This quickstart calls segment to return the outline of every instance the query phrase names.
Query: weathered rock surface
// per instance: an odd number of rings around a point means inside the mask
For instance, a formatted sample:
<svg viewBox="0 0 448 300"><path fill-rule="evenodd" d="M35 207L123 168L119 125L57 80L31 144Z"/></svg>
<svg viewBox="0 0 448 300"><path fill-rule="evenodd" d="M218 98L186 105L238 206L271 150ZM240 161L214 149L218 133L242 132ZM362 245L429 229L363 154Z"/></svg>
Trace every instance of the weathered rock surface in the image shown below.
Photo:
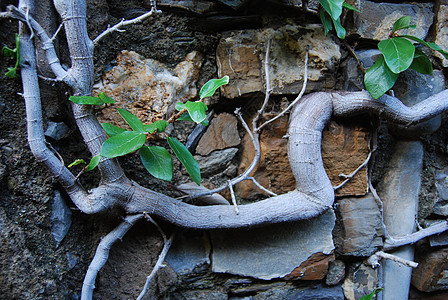
<svg viewBox="0 0 448 300"><path fill-rule="evenodd" d="M55 191L54 194L52 206L52 213L50 218L52 225L52 234L56 243L56 248L63 239L67 233L70 227L71 223L71 212L61 195L60 191Z"/></svg>
<svg viewBox="0 0 448 300"><path fill-rule="evenodd" d="M193 1L175 0L159 0L157 4L162 10L165 7L173 8L182 9L192 12L199 13L205 13L210 12L214 9L216 9L216 4L210 1L200 0Z"/></svg>
<svg viewBox="0 0 448 300"><path fill-rule="evenodd" d="M355 300L359 299L364 296L370 294L378 285L378 277L376 271L369 266L359 263L357 263L350 266L347 273L347 276L342 285L346 299L351 300ZM399 299L397 298L389 298L392 299Z"/></svg>
<svg viewBox="0 0 448 300"><path fill-rule="evenodd" d="M302 222L281 224L248 230L224 231L212 231L212 244L213 248L212 259L212 268L213 272L234 274L269 280L275 278L282 278L292 273L294 269L302 265L311 258L318 253L324 254L321 261L323 265L328 266L328 256L332 256L332 252L334 248L331 234L334 226L335 218L334 212L331 210L323 215L314 219ZM313 263L315 267L306 269L306 273L321 278L325 276L328 267L323 267L317 263ZM323 274L317 275L315 270L320 269Z"/></svg>
<svg viewBox="0 0 448 300"><path fill-rule="evenodd" d="M325 283L330 286L339 284L345 276L345 263L341 260L334 260L334 261L330 263L327 276L326 277Z"/></svg>
<svg viewBox="0 0 448 300"><path fill-rule="evenodd" d="M381 213L375 200L372 194L369 194L361 198L345 198L338 201L339 207L339 211L342 217L342 221L344 229L344 234L342 250L344 255L361 256L370 256L379 249L383 244L384 229L383 227Z"/></svg>
<svg viewBox="0 0 448 300"><path fill-rule="evenodd" d="M226 113L222 113L211 120L210 124L205 133L199 142L195 152L200 155L205 156L216 150L220 150L231 147L238 146L241 140L238 133L237 125L237 121L235 117L230 114Z"/></svg>
<svg viewBox="0 0 448 300"><path fill-rule="evenodd" d="M70 134L70 130L68 126L64 123L62 122L48 122L48 124L47 128L45 132L45 136L53 139L57 141L58 141L69 136Z"/></svg>
<svg viewBox="0 0 448 300"><path fill-rule="evenodd" d="M195 97L197 94L196 83L201 65L202 59L202 55L198 52L192 52L180 63L172 70L167 67L163 64L153 59L147 59L135 52L124 50L116 57L117 65L105 74L103 76L101 81L95 85L95 93L103 92L113 98L117 103L110 105L102 110L98 114L98 119L102 122L106 122L111 123L117 126L127 127L125 122L116 111L116 108L122 108L126 109L138 117L145 124L150 123L159 119L165 118L174 112L174 106L177 101L184 102Z"/></svg>
<svg viewBox="0 0 448 300"><path fill-rule="evenodd" d="M437 197L433 207L433 213L439 215L444 216L448 216L448 174L447 170L445 170L436 175L436 179L435 186L437 190Z"/></svg>
<svg viewBox="0 0 448 300"><path fill-rule="evenodd" d="M343 290L341 286L325 287L321 285L316 285L293 294L286 298L288 300L313 300L317 299L324 300L344 300L344 295Z"/></svg>
<svg viewBox="0 0 448 300"><path fill-rule="evenodd" d="M318 25L310 25L306 27L287 25L278 29L253 30L237 31L225 34L220 41L217 50L218 76L230 75L230 83L222 88L223 97L232 98L254 92L264 92L265 77L263 63L266 50L266 41L271 40L271 49L269 62L270 70L270 80L273 94L299 94L303 82L305 53L309 47L308 80L307 91L315 91L334 87L335 79L333 72L338 64L341 56L339 45L329 36L325 37L322 27Z"/></svg>
<svg viewBox="0 0 448 300"><path fill-rule="evenodd" d="M362 13L353 13L353 24L349 28L348 35L356 35L362 38L378 40L387 39L392 28L393 23L401 17L406 16L411 16L411 24L417 24L416 30L408 29L400 31L400 34L410 34L423 39L427 36L430 27L433 21L433 3L381 3L365 0L354 0L354 4Z"/></svg>
<svg viewBox="0 0 448 300"><path fill-rule="evenodd" d="M448 49L448 25L447 27L448 21L448 2L444 0L435 2L440 4L437 8L436 23L434 27L435 33L435 43L439 45L443 49ZM435 55L441 59L443 67L448 67L448 59L441 54L435 51Z"/></svg>
<svg viewBox="0 0 448 300"><path fill-rule="evenodd" d="M421 253L416 256L416 262L420 263L417 268L413 270L412 275L412 283L417 289L421 291L428 292L448 289L448 248L444 248L434 252L426 253Z"/></svg>
<svg viewBox="0 0 448 300"><path fill-rule="evenodd" d="M218 173L219 171L227 168L232 161L238 151L238 148L229 148L227 149L214 151L210 155L206 156L201 156L195 155L194 158L198 161L202 176L206 176Z"/></svg>
<svg viewBox="0 0 448 300"><path fill-rule="evenodd" d="M351 57L345 61L343 66L344 82L344 90L351 91L360 91L365 89L363 77L362 73L355 58ZM378 49L369 49L363 50L355 51L356 56L361 63L364 69L368 69L374 64L376 59L382 54Z"/></svg>

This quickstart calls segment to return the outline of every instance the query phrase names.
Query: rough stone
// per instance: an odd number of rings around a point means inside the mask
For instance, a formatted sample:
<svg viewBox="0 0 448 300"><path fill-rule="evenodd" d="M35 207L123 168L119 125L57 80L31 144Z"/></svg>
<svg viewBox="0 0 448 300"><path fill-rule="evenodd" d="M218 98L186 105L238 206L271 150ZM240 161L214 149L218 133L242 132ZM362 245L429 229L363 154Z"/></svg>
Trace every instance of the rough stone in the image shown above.
<svg viewBox="0 0 448 300"><path fill-rule="evenodd" d="M216 150L219 150L231 147L238 146L241 142L238 132L237 125L237 121L235 117L230 114L226 113L222 113L214 118L211 122L205 133L199 142L195 152L200 155L205 156Z"/></svg>
<svg viewBox="0 0 448 300"><path fill-rule="evenodd" d="M373 254L384 244L382 238L384 235L381 212L372 194L369 194L361 198L345 198L338 201L339 207L339 211L341 215L344 229L344 234L342 250L344 255L359 256L369 256Z"/></svg>
<svg viewBox="0 0 448 300"><path fill-rule="evenodd" d="M236 31L225 34L221 39L217 48L218 76L229 75L231 81L221 89L224 97L233 98L253 92L264 92L265 77L263 64L266 48L266 41L271 40L270 61L270 81L272 89L272 94L299 94L303 82L305 53L309 47L308 76L307 92L321 90L334 87L335 81L334 71L338 64L341 56L339 45L329 36L325 36L321 25L310 25L306 27L287 25L278 29L252 30Z"/></svg>
<svg viewBox="0 0 448 300"><path fill-rule="evenodd" d="M360 91L365 89L364 82L362 73L355 58L351 57L343 64L344 84L344 90L351 91ZM365 70L374 65L376 60L382 53L377 49L369 49L365 50L354 51L355 53Z"/></svg>
<svg viewBox="0 0 448 300"><path fill-rule="evenodd" d="M290 274L294 269L303 264L317 253L322 253L330 257L334 248L332 235L335 219L334 211L330 210L322 216L313 219L301 222L278 224L263 228L257 228L249 230L217 231L212 232L212 242L213 248L212 259L212 271L219 273L227 273L269 280L275 278L281 278Z"/></svg>
<svg viewBox="0 0 448 300"><path fill-rule="evenodd" d="M437 19L436 23L434 27L435 31L435 43L439 45L443 49L448 49L448 3L445 1L435 1L438 2L442 2L437 8ZM443 67L448 67L448 59L438 52L435 52L435 55L441 59Z"/></svg>
<svg viewBox="0 0 448 300"><path fill-rule="evenodd" d="M362 13L353 13L353 23L348 26L348 35L356 35L362 38L378 40L388 39L393 23L401 17L406 16L411 16L411 24L417 24L416 30L408 29L400 31L400 34L410 34L424 40L433 21L434 16L432 3L415 3L411 4L405 3L381 3L365 0L355 0L354 4Z"/></svg>
<svg viewBox="0 0 448 300"><path fill-rule="evenodd" d="M378 277L376 271L369 266L359 263L357 263L349 267L346 278L342 285L346 299L350 300L354 300L359 299L364 296L370 294L378 285Z"/></svg>
<svg viewBox="0 0 448 300"><path fill-rule="evenodd" d="M210 255L210 243L207 236L204 232L193 232L183 231L176 234L176 235L172 245L166 257L166 261L175 272L180 275L184 275L193 272L195 268L199 267L205 264L210 264L209 253Z"/></svg>
<svg viewBox="0 0 448 300"><path fill-rule="evenodd" d="M184 9L191 12L200 13L205 13L213 11L213 9L216 9L216 4L210 1L198 0L194 1L174 0L161 0L156 4L162 9L165 7L181 9Z"/></svg>
<svg viewBox="0 0 448 300"><path fill-rule="evenodd" d="M345 263L341 260L335 260L331 262L330 263L328 271L326 278L325 283L330 286L339 284L345 276Z"/></svg>
<svg viewBox="0 0 448 300"><path fill-rule="evenodd" d="M56 242L56 247L58 247L60 243L63 239L67 233L71 225L71 212L61 195L60 191L55 191L54 194L52 206L52 211L51 215L50 220L52 224L52 228L51 229L53 237Z"/></svg>
<svg viewBox="0 0 448 300"><path fill-rule="evenodd" d="M69 136L70 134L70 130L68 126L65 123L61 122L48 122L47 128L45 132L45 136L48 137L52 138L54 140L58 141Z"/></svg>
<svg viewBox="0 0 448 300"><path fill-rule="evenodd" d="M238 151L238 148L229 148L227 149L214 151L210 155L206 156L201 156L195 155L194 158L198 161L202 176L206 176L218 173L219 171L227 168L235 156Z"/></svg>
<svg viewBox="0 0 448 300"><path fill-rule="evenodd" d="M433 235L429 237L430 245L431 247L448 246L448 231L446 231L444 232L439 234ZM438 224L443 222L447 222L444 220L425 220L425 225L426 228L430 226Z"/></svg>
<svg viewBox="0 0 448 300"><path fill-rule="evenodd" d="M330 262L332 262L335 258L334 254L328 255L320 252L312 255L304 262L298 267L293 270L289 275L285 276L285 279L292 279L297 280L295 279L306 280L322 280L327 274Z"/></svg>
<svg viewBox="0 0 448 300"><path fill-rule="evenodd" d="M433 213L439 215L444 216L448 216L448 170L442 170L444 171L436 175L435 188L436 186L437 192L437 197L433 207Z"/></svg>
<svg viewBox="0 0 448 300"><path fill-rule="evenodd" d="M412 275L412 283L414 287L421 291L429 292L448 289L448 248L444 248L434 252L429 252L417 254L415 259L419 264L417 268L413 270Z"/></svg>
<svg viewBox="0 0 448 300"><path fill-rule="evenodd" d="M335 187L340 184L346 179L339 174L349 175L365 162L370 152L370 137L366 127L356 124L351 124L347 123L343 125L339 124L335 121L331 121L323 132L322 143L322 156L326 173ZM349 182L334 192L336 196L364 196L367 192L367 168L363 167Z"/></svg>
<svg viewBox="0 0 448 300"><path fill-rule="evenodd" d="M324 300L344 300L344 296L343 289L339 286L328 287L324 287L320 285L316 285L293 294L286 298L288 300L313 300L317 299Z"/></svg>
<svg viewBox="0 0 448 300"><path fill-rule="evenodd" d="M116 108L122 108L126 109L138 117L145 124L153 122L171 115L174 111L174 106L176 102L184 102L195 97L197 94L196 83L201 65L202 55L197 52L192 52L187 55L184 61L181 62L172 70L167 67L163 64L153 59L147 59L135 52L123 50L117 57L117 65L102 76L102 80L94 86L94 93L103 92L113 98L117 103L109 105L98 113L98 119L102 122L112 123L114 125L127 128L127 124L125 122L116 111Z"/></svg>

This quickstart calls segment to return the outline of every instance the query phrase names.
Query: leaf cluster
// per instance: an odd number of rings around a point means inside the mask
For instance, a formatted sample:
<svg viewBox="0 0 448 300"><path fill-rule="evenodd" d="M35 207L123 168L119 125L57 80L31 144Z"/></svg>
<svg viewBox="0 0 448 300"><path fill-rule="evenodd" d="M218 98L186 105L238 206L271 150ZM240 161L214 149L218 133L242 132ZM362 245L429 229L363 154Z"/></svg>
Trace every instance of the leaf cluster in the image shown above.
<svg viewBox="0 0 448 300"><path fill-rule="evenodd" d="M345 39L346 31L344 27L342 26L340 18L342 13L343 8L354 11L361 12L351 5L343 1L345 0L318 0L323 9L319 10L319 16L321 20L324 27L325 35L326 35L334 28L338 37L341 39Z"/></svg>
<svg viewBox="0 0 448 300"><path fill-rule="evenodd" d="M20 63L20 57L19 53L20 45L20 40L18 34L15 34L15 43L16 47L13 49L8 48L10 47L4 46L2 49L2 54L5 56L15 60L15 66L13 67L8 67L8 71L4 75L11 78L17 78L18 76L17 71L19 67Z"/></svg>

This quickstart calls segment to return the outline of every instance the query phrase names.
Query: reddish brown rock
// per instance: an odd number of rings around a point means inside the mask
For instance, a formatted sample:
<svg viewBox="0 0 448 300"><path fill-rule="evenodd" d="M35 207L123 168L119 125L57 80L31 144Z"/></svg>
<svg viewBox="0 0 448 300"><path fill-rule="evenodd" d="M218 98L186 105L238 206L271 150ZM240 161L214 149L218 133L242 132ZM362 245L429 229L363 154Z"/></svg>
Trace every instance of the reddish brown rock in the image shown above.
<svg viewBox="0 0 448 300"><path fill-rule="evenodd" d="M219 150L231 147L238 146L241 140L240 139L237 128L237 121L235 117L230 114L226 113L222 113L213 119L210 123L210 125L205 133L199 142L195 153L205 156L216 150Z"/></svg>
<svg viewBox="0 0 448 300"><path fill-rule="evenodd" d="M335 257L334 253L327 255L321 252L314 254L308 259L302 263L299 267L295 268L289 275L285 276L285 279L315 280L320 280L324 279L327 274L329 266L329 263L333 261Z"/></svg>
<svg viewBox="0 0 448 300"><path fill-rule="evenodd" d="M429 292L443 290L448 290L448 247L434 252L426 253L417 255L415 261L419 263L418 267L412 271L412 284L419 290L425 292Z"/></svg>

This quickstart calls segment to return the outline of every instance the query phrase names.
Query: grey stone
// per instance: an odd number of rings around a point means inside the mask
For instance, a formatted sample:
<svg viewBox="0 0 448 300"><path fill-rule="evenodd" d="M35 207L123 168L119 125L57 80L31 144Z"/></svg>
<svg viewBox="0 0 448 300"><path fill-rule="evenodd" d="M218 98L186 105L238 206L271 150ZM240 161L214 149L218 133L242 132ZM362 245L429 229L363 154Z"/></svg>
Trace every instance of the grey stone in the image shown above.
<svg viewBox="0 0 448 300"><path fill-rule="evenodd" d="M331 262L329 266L328 274L327 274L325 283L330 286L335 285L340 283L343 278L344 280L345 274L345 263L341 260L336 260L332 262Z"/></svg>
<svg viewBox="0 0 448 300"><path fill-rule="evenodd" d="M225 5L235 9L239 9L240 8L249 2L248 0L218 0L218 2L225 4Z"/></svg>
<svg viewBox="0 0 448 300"><path fill-rule="evenodd" d="M156 5L160 6L163 10L164 7L169 7L191 11L198 13L205 13L210 12L214 9L216 8L216 4L210 1L200 0L191 1L185 0L159 0Z"/></svg>
<svg viewBox="0 0 448 300"><path fill-rule="evenodd" d="M205 132L206 132L207 128L206 126L202 124L198 124L189 135L185 144L185 145L189 151L193 153L201 138ZM213 110L208 113L207 117L207 121L210 122L212 118L214 113Z"/></svg>
<svg viewBox="0 0 448 300"><path fill-rule="evenodd" d="M342 287L340 285L331 287L324 287L320 285L316 285L301 291L289 296L286 300L313 300L317 299L324 300L344 300L344 295Z"/></svg>
<svg viewBox="0 0 448 300"><path fill-rule="evenodd" d="M216 290L189 290L187 291L177 292L172 294L170 299L183 300L207 300L211 299L222 300L227 300L228 298L227 294L223 292Z"/></svg>
<svg viewBox="0 0 448 300"><path fill-rule="evenodd" d="M350 266L345 280L342 286L346 299L352 300L359 299L364 296L370 294L378 285L378 276L376 271L369 266L359 263ZM403 298L383 298L386 299L407 299L407 297Z"/></svg>
<svg viewBox="0 0 448 300"><path fill-rule="evenodd" d="M431 247L446 246L448 245L448 231L445 231L445 232L438 234L430 236L429 239ZM446 220L426 220L425 223L426 227L427 227L438 224L439 223L446 222Z"/></svg>
<svg viewBox="0 0 448 300"><path fill-rule="evenodd" d="M339 211L342 217L342 221L344 229L344 235L342 251L344 255L359 256L369 256L375 253L383 244L384 229L382 222L382 218L380 210L373 195L369 193L368 195L360 198L345 198L338 201L339 205Z"/></svg>
<svg viewBox="0 0 448 300"><path fill-rule="evenodd" d="M364 84L363 76L361 71L358 66L358 63L355 58L351 57L345 62L344 68L344 90L351 91L360 91L365 89ZM380 51L376 49L370 49L364 50L355 51L355 53L364 68L364 69L368 69L374 64L376 59L381 55Z"/></svg>
<svg viewBox="0 0 448 300"><path fill-rule="evenodd" d="M436 177L435 186L437 190L437 197L432 210L433 213L439 215L444 216L448 216L448 170L446 169L440 173L436 175Z"/></svg>
<svg viewBox="0 0 448 300"><path fill-rule="evenodd" d="M417 24L416 30L408 29L400 31L400 34L408 34L413 35L421 39L425 39L432 24L434 15L432 3L415 3L411 4L405 3L381 3L365 0L356 0L355 5L362 13L353 13L353 24L349 25L348 35L355 35L367 39L382 40L388 38L392 28L393 23L401 17L406 16L411 16L411 24Z"/></svg>
<svg viewBox="0 0 448 300"><path fill-rule="evenodd" d="M273 225L268 227L257 228L249 230L219 231L213 231L211 235L213 248L212 259L212 272L227 273L269 280L275 278L281 278L289 274L314 254L319 253L330 255L334 248L332 237L332 232L335 221L334 211L330 210L319 217L306 221Z"/></svg>
<svg viewBox="0 0 448 300"><path fill-rule="evenodd" d="M201 170L201 174L205 176L212 175L210 174L215 174L221 170L225 169L230 163L235 156L238 151L238 148L227 148L229 149L220 150L212 152L209 156L203 156L195 155L194 157L198 162Z"/></svg>
<svg viewBox="0 0 448 300"><path fill-rule="evenodd" d="M57 141L58 141L69 136L70 132L69 128L65 123L61 122L49 122L47 128L45 132L45 136L49 137Z"/></svg>
<svg viewBox="0 0 448 300"><path fill-rule="evenodd" d="M68 262L69 269L72 269L80 260L79 256L76 255L70 252L69 251L66 255Z"/></svg>
<svg viewBox="0 0 448 300"><path fill-rule="evenodd" d="M443 49L448 49L448 26L445 25L448 23L448 3L445 1L436 1L436 5L439 5L436 9L437 12L436 23L434 27L435 35L435 43L439 45ZM448 59L438 52L433 53L441 59L443 67L448 67Z"/></svg>
<svg viewBox="0 0 448 300"><path fill-rule="evenodd" d="M209 255L210 251L210 243L205 232L199 232L183 231L176 234L172 245L166 257L166 261L169 265L177 274L182 275L188 274L194 272L195 268L206 265L210 263Z"/></svg>
<svg viewBox="0 0 448 300"><path fill-rule="evenodd" d="M52 224L52 228L51 229L53 237L56 242L56 247L58 247L60 243L63 239L67 233L71 225L71 212L61 195L60 191L55 191L54 194L52 206L52 211L51 215L50 220Z"/></svg>

